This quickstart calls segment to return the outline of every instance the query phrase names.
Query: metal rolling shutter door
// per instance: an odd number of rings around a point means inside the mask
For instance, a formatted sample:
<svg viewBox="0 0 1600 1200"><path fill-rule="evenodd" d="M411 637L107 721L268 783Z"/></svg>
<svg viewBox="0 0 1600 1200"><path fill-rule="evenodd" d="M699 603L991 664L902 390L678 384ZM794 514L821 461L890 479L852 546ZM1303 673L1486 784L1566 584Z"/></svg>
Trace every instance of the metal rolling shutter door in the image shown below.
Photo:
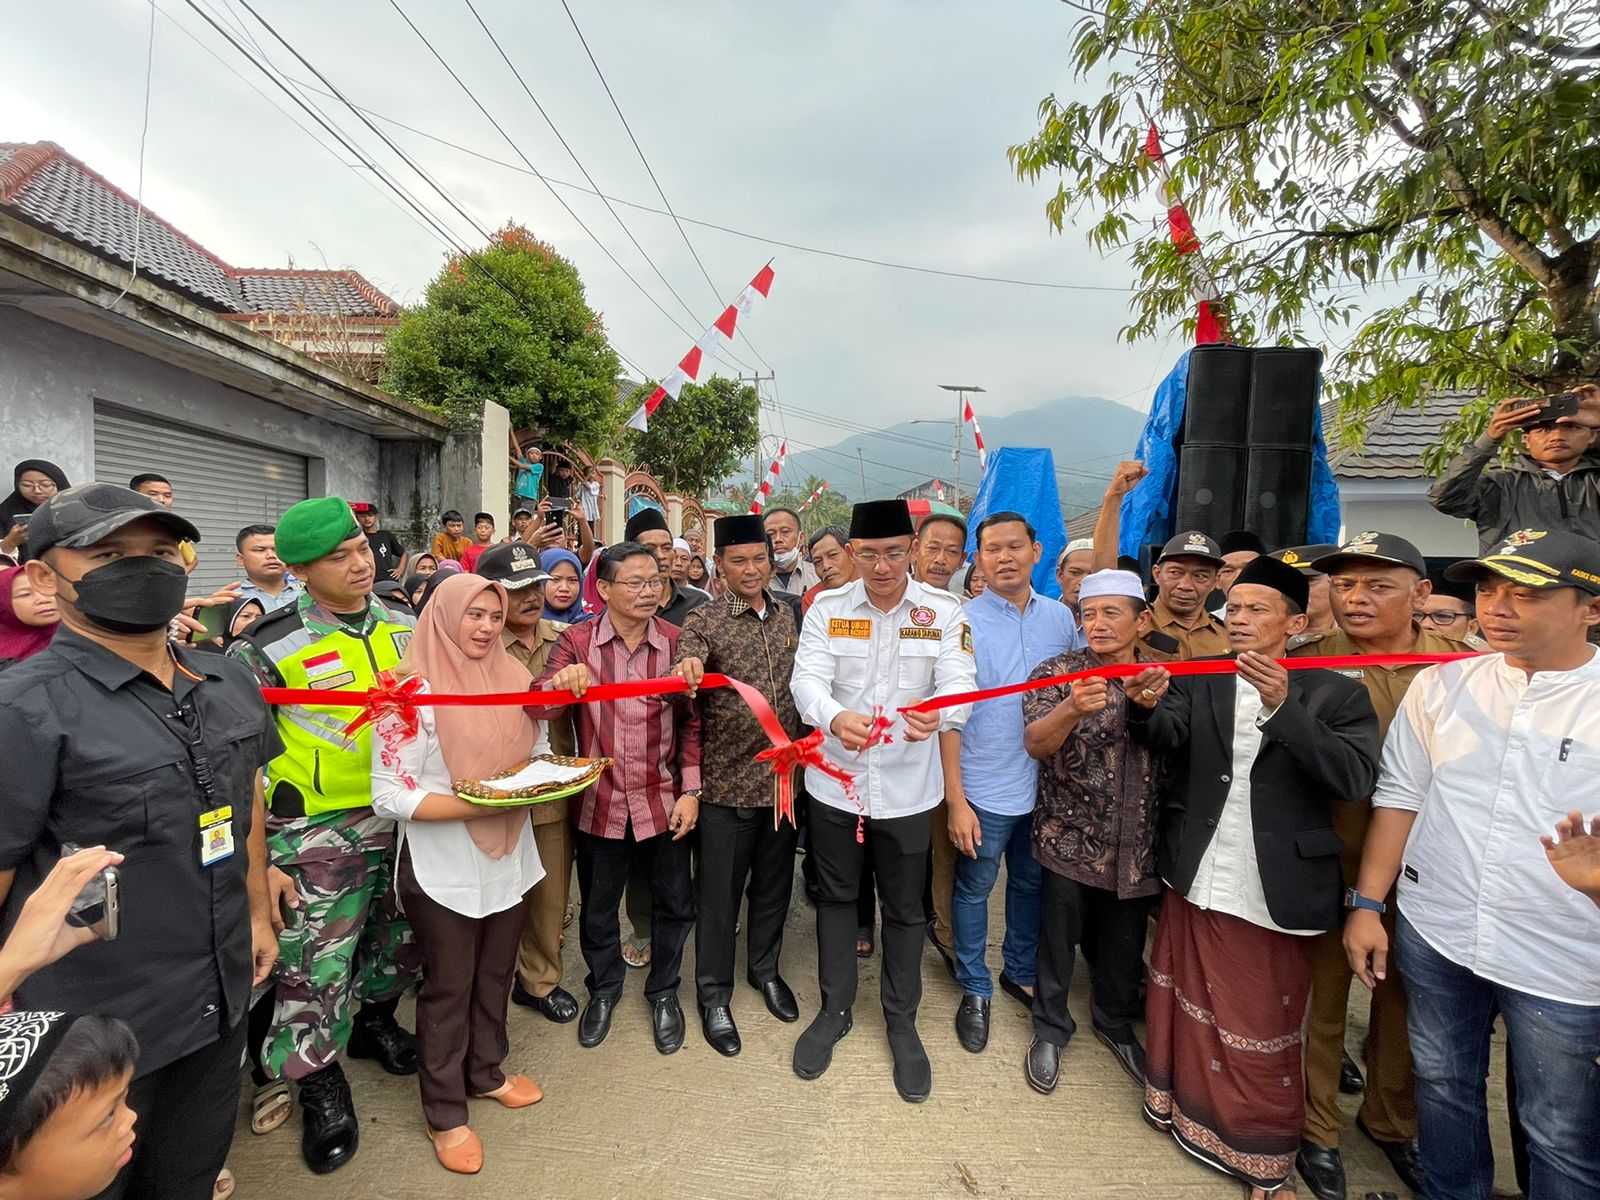
<svg viewBox="0 0 1600 1200"><path fill-rule="evenodd" d="M157 472L171 481L176 497L175 508L200 530L199 563L192 577L191 595L210 590L241 577L235 561L235 536L242 526L258 523L275 524L283 511L308 496L307 460L300 456L182 426L159 423L130 413L96 406L95 423L95 479L125 486L136 473Z"/></svg>

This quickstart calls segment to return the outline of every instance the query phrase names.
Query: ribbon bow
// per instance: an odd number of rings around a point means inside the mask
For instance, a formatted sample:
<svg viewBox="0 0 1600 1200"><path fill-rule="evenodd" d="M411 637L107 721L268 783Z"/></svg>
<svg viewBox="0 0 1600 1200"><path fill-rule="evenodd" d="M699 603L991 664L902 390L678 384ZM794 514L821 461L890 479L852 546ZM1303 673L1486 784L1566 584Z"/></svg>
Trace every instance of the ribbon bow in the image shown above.
<svg viewBox="0 0 1600 1200"><path fill-rule="evenodd" d="M768 762L775 777L776 795L774 822L776 828L785 816L795 825L793 791L793 771L801 767L813 767L837 780L860 807L859 799L855 796L854 777L822 753L823 732L819 729L796 740L786 741L758 753L754 761Z"/></svg>
<svg viewBox="0 0 1600 1200"><path fill-rule="evenodd" d="M415 736L420 726L416 700L423 686L421 676L413 675L403 680L398 679L392 670L383 670L377 675L375 685L366 693L361 712L345 726L346 737L353 737L364 726L386 716L397 717L407 739Z"/></svg>

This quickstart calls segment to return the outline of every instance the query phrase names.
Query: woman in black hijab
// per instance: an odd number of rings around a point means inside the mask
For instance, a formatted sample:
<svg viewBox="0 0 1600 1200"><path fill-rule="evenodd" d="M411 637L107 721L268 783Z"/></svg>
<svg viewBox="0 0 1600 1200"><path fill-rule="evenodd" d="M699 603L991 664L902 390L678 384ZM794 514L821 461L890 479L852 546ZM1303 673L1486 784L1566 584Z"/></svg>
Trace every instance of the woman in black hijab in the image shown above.
<svg viewBox="0 0 1600 1200"><path fill-rule="evenodd" d="M39 505L71 485L59 466L44 460L23 460L14 467L14 490L0 505L0 552L20 562L26 560L25 524L19 524L17 517L27 518Z"/></svg>

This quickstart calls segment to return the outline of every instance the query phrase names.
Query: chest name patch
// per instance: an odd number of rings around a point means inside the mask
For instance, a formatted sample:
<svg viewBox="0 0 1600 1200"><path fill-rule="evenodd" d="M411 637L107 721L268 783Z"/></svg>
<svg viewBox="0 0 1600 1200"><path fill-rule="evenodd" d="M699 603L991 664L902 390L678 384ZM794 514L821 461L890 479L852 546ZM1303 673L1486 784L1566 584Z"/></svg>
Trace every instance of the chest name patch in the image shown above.
<svg viewBox="0 0 1600 1200"><path fill-rule="evenodd" d="M916 640L939 641L943 638L941 629L910 627L902 627L899 631L899 637L903 640Z"/></svg>
<svg viewBox="0 0 1600 1200"><path fill-rule="evenodd" d="M830 619L828 631L830 637L839 637L864 640L869 639L871 635L871 619L861 619L857 620L838 618Z"/></svg>

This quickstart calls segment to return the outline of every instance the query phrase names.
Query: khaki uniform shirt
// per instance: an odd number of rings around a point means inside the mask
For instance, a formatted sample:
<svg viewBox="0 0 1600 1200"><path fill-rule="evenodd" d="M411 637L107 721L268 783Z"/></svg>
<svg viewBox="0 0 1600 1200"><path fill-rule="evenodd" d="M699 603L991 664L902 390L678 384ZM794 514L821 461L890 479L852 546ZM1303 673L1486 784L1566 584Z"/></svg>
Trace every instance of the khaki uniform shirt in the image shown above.
<svg viewBox="0 0 1600 1200"><path fill-rule="evenodd" d="M555 645L569 625L564 622L542 619L537 622L532 648L506 630L502 634L503 643L512 656L527 667L533 680L540 677ZM570 713L565 712L547 724L552 754L560 756L576 756L576 741ZM532 825L547 824L566 820L568 816L568 796L551 801L528 806Z"/></svg>
<svg viewBox="0 0 1600 1200"><path fill-rule="evenodd" d="M1427 664L1343 668L1338 672L1358 680L1365 686L1378 717L1380 738L1386 738L1391 723L1410 684ZM1332 824L1345 843L1342 861L1347 886L1354 886L1358 875L1361 853L1372 811L1370 798L1334 805ZM1363 653L1343 630L1336 628L1330 631L1298 635L1290 641L1287 657L1359 655ZM1425 654L1463 653L1478 652L1475 646L1414 625L1415 639L1410 652Z"/></svg>
<svg viewBox="0 0 1600 1200"><path fill-rule="evenodd" d="M1164 648L1165 643L1155 638L1139 644L1140 649L1150 658L1156 661L1178 661L1227 655L1231 649L1223 624L1209 613L1205 613L1203 622L1191 629L1165 605L1164 601L1158 597L1151 607L1152 632L1178 642L1176 653Z"/></svg>

